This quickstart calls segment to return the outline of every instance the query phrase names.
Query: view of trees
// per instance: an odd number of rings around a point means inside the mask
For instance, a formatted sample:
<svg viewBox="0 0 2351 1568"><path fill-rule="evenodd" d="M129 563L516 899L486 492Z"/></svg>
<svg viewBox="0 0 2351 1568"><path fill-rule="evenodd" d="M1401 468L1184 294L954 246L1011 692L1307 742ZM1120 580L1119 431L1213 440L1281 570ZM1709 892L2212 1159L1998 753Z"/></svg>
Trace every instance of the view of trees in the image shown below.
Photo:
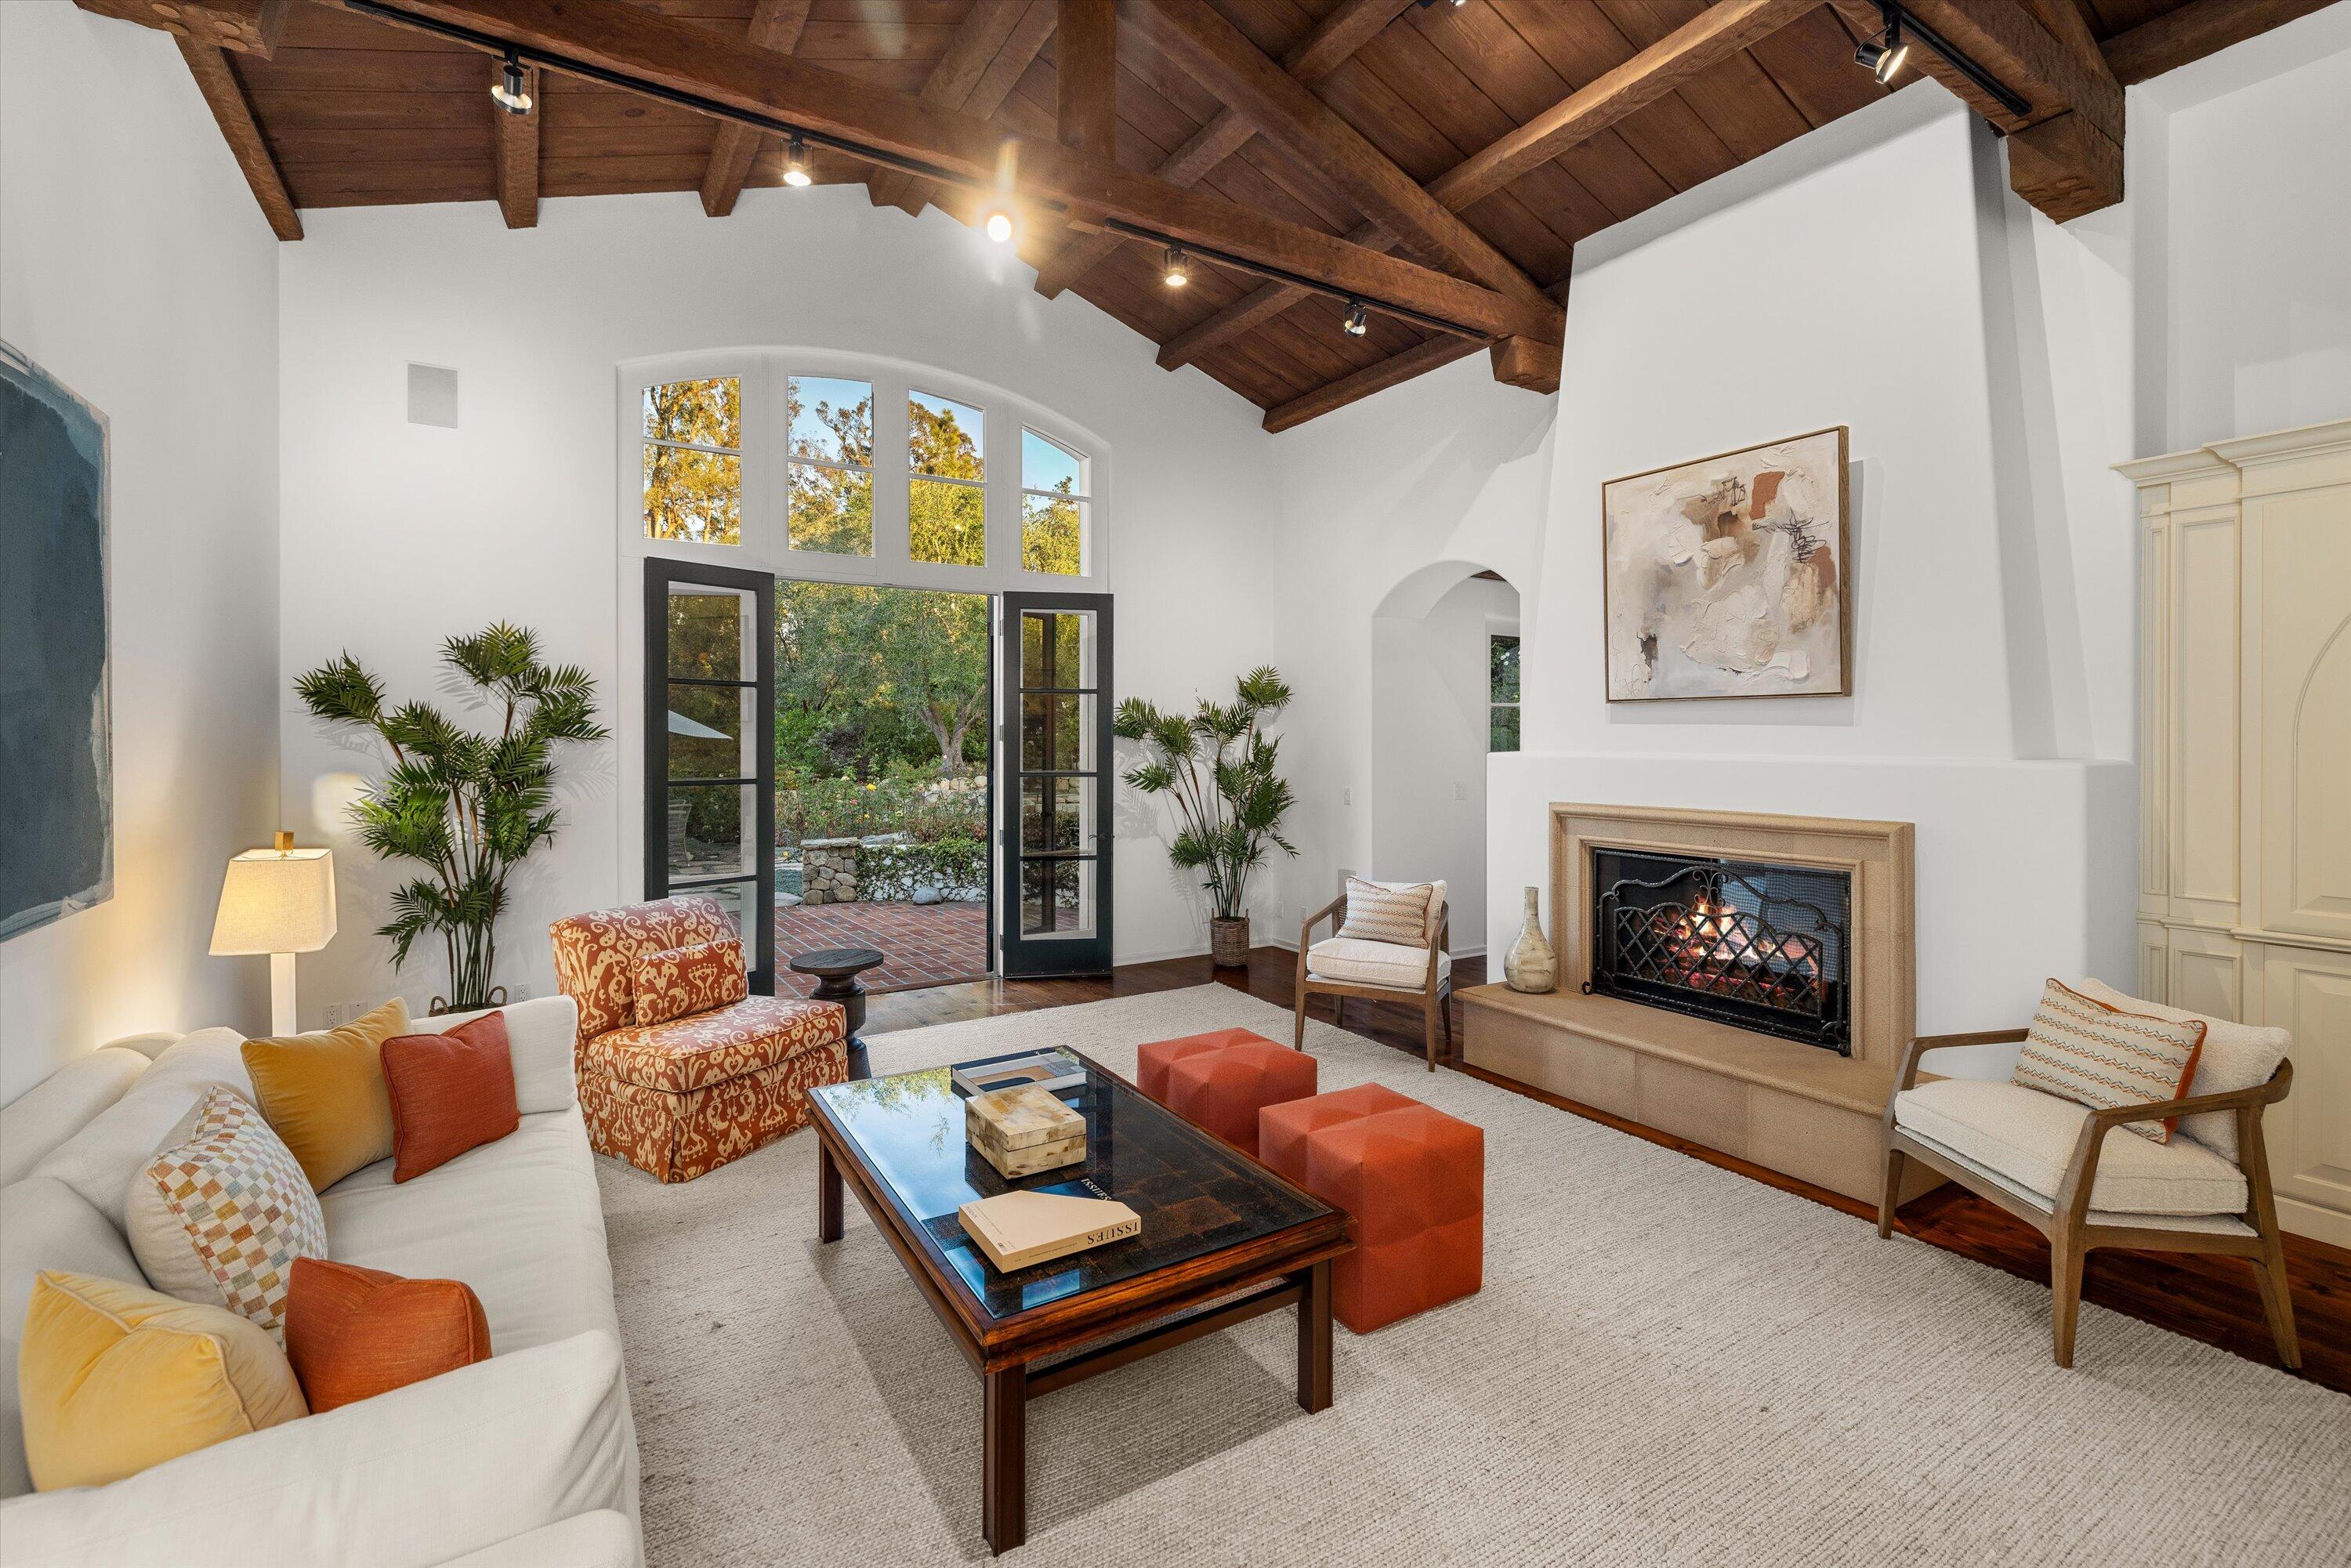
<svg viewBox="0 0 2351 1568"><path fill-rule="evenodd" d="M647 387L643 399L643 506L648 537L723 544L740 543L739 505L741 427L739 382L731 376ZM702 451L700 447L725 448L724 452Z"/></svg>
<svg viewBox="0 0 2351 1568"><path fill-rule="evenodd" d="M843 774L873 779L914 767L946 774L985 760L988 683L987 602L984 595L785 580L778 587L777 743L779 771L805 779Z"/></svg>

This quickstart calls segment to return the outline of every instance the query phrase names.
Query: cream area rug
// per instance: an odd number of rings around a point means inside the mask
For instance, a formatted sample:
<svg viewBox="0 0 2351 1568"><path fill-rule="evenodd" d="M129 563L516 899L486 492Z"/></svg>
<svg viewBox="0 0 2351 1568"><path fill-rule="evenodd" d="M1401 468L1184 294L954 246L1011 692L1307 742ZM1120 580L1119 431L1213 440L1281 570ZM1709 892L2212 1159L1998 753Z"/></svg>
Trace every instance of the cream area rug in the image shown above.
<svg viewBox="0 0 2351 1568"><path fill-rule="evenodd" d="M1325 1091L1375 1080L1485 1129L1486 1275L1481 1293L1362 1338L1335 1328L1336 1404L1311 1417L1293 1403L1293 1317L1277 1312L1044 1397L1029 1408L1029 1541L1006 1561L1086 1568L1168 1564L2131 1564L2231 1563L2338 1568L2351 1562L2351 1399L2094 1305L2084 1306L2076 1370L2050 1362L2047 1291L1832 1210L1320 1023L1308 1035ZM599 1161L643 1463L644 1533L652 1568L791 1563L884 1565L982 1561L979 1382L854 1201L841 1243L815 1243L815 1143L806 1132L685 1186L664 1187L619 1162ZM1207 987L869 1037L877 1074L1047 1044L1077 1047L1132 1077L1139 1042L1238 1024L1288 1041L1290 1015L1228 988Z"/></svg>

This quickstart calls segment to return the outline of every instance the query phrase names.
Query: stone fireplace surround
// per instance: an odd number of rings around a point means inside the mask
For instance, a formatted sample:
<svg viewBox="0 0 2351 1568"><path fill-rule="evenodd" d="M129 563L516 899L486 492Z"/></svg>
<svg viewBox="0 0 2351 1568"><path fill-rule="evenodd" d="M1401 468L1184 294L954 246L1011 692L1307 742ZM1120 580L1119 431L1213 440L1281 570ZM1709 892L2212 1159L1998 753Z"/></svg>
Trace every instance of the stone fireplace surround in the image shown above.
<svg viewBox="0 0 2351 1568"><path fill-rule="evenodd" d="M1883 1176L1880 1124L1900 1051L1916 1030L1913 826L1905 822L1682 809L1557 803L1549 807L1552 906L1561 984L1556 993L1528 997L1495 984L1465 991L1465 1058L1470 1064L1859 1199L1875 1200ZM1854 1051L1850 1056L1616 998L1582 994L1592 967L1593 852L1594 847L1719 856L1842 870L1852 879L1850 977ZM1923 1172L1905 1196L1934 1184Z"/></svg>

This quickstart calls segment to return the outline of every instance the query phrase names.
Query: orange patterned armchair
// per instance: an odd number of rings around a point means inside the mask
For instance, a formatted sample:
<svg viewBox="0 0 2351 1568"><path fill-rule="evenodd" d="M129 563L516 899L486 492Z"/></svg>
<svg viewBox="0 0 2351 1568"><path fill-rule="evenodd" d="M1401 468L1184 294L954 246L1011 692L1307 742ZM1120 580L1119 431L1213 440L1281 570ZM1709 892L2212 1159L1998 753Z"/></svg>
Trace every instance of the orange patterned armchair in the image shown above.
<svg viewBox="0 0 2351 1568"><path fill-rule="evenodd" d="M566 917L550 927L559 987L579 1005L578 1095L595 1150L631 1162L666 1183L690 1180L793 1132L808 1119L808 1091L848 1078L845 1013L838 1004L747 994L738 933L719 903L705 897L681 897Z"/></svg>

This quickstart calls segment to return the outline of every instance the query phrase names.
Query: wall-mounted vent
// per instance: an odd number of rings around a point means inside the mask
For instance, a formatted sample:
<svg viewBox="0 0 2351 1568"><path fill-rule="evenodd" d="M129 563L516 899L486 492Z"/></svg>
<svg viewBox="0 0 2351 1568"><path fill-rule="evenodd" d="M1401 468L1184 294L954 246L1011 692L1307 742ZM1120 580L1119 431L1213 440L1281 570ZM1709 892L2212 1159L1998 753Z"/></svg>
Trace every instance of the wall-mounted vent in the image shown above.
<svg viewBox="0 0 2351 1568"><path fill-rule="evenodd" d="M408 422L416 424L455 429L458 426L458 377L456 369L410 362L408 366Z"/></svg>

